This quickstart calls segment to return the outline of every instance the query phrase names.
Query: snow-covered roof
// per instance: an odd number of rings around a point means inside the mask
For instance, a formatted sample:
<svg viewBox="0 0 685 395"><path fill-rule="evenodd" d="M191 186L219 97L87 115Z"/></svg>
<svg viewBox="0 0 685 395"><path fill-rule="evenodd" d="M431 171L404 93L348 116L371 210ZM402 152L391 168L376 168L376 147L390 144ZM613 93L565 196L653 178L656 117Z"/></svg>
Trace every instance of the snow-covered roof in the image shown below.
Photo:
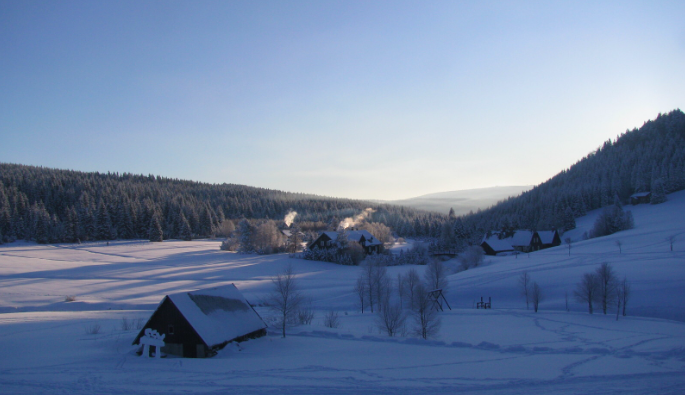
<svg viewBox="0 0 685 395"><path fill-rule="evenodd" d="M205 343L210 347L214 346L267 327L261 318L253 309L235 286L231 284L226 286L167 295Z"/></svg>
<svg viewBox="0 0 685 395"><path fill-rule="evenodd" d="M641 197L645 197L650 195L652 193L650 192L637 192L639 193L634 193L634 194L630 196L630 198Z"/></svg>
<svg viewBox="0 0 685 395"><path fill-rule="evenodd" d="M511 243L511 238L500 240L497 235L490 236L492 237L482 239L486 243L496 252L511 251L514 249Z"/></svg>
<svg viewBox="0 0 685 395"><path fill-rule="evenodd" d="M359 242L363 236L366 241L365 245L368 246L381 245L382 243L366 230L349 230L345 232L347 233L348 241L352 241ZM337 240L338 234L339 233L331 231L322 232L325 234L332 240Z"/></svg>
<svg viewBox="0 0 685 395"><path fill-rule="evenodd" d="M510 242L512 246L530 246L534 233L532 231L524 230L518 230L514 233L513 237L509 238Z"/></svg>
<svg viewBox="0 0 685 395"><path fill-rule="evenodd" d="M552 244L554 240L554 237L557 232L555 231L539 231L537 232L543 244Z"/></svg>

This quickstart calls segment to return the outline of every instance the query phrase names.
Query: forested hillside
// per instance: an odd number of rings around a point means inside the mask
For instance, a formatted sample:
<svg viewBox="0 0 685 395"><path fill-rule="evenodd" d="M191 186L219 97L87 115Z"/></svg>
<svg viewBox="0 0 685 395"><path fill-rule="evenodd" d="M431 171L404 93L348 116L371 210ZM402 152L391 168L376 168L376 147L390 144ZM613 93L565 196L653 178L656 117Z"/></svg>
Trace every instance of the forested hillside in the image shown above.
<svg viewBox="0 0 685 395"><path fill-rule="evenodd" d="M404 237L438 237L443 243L458 247L478 243L486 231L505 229L564 229L569 222L591 210L619 201L625 203L630 195L638 191L651 191L655 203L663 199L665 194L685 188L685 113L675 110L611 140L556 176L517 197L512 197L488 209L457 218L400 206L279 191L232 184L211 184L150 176L110 173L93 173L0 163L0 241L23 239L41 242L73 242L77 240L99 240L149 238L152 230L162 232L164 238L208 237L216 234L226 219L282 219L291 209L298 213L296 222L335 226L342 219L357 215L367 208L375 209L368 220L385 224Z"/></svg>
<svg viewBox="0 0 685 395"><path fill-rule="evenodd" d="M297 221L330 224L360 213L367 208L375 209L371 219L397 229L409 222L422 236L434 233L447 216L403 207L346 199L340 199L297 193L291 193L233 184L210 184L151 176L110 173L90 173L4 163L0 163L0 239L5 241L21 239L34 240L42 243L142 238L149 238L151 228L161 228L164 238L208 237L216 233L225 219L282 219L291 210L298 212Z"/></svg>
<svg viewBox="0 0 685 395"><path fill-rule="evenodd" d="M487 210L467 216L454 223L459 234L467 234L475 238L482 237L484 231L506 229L563 229L568 220L584 215L588 211L612 204L617 200L625 205L632 193L646 191L652 192L652 204L665 200L665 194L685 189L685 114L678 109L666 114L661 114L654 120L646 122L641 128L626 132L612 141L607 141L599 148L549 180L518 196L510 198Z"/></svg>

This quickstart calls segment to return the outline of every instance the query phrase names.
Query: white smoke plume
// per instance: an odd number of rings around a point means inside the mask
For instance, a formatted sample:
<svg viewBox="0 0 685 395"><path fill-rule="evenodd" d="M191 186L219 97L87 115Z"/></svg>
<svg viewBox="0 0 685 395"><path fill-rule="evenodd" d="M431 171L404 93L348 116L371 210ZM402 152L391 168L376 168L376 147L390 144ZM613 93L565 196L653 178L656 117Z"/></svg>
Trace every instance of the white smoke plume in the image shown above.
<svg viewBox="0 0 685 395"><path fill-rule="evenodd" d="M298 214L296 211L291 211L285 216L284 221L285 223L289 228Z"/></svg>
<svg viewBox="0 0 685 395"><path fill-rule="evenodd" d="M346 229L347 228L351 228L356 226L363 221L368 218L371 214L375 212L375 210L371 208L367 208L358 215L353 218L346 218L340 222L338 228Z"/></svg>

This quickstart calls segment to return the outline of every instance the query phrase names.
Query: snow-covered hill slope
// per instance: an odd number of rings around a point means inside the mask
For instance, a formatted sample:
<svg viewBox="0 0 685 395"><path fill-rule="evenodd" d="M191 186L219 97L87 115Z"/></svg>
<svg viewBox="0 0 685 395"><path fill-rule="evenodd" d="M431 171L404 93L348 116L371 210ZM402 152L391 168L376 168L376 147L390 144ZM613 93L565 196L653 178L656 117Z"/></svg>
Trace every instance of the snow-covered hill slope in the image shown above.
<svg viewBox="0 0 685 395"><path fill-rule="evenodd" d="M635 228L608 236L583 241L583 234L591 229L601 210L596 210L577 220L577 228L563 235L561 239L572 238L571 252L564 242L561 246L524 255L486 258L486 264L482 267L457 274L452 276L450 298L458 307L470 307L476 298L493 296L493 306L515 308L523 306L524 299L520 296L517 281L522 272L527 271L532 279L542 287L546 297L541 306L545 309L565 310L566 293L571 300L575 287L583 273L593 271L603 262L609 263L621 278L626 277L631 284L633 293L627 308L634 315L674 319L685 322L685 190L669 195L668 202L658 205L625 206L624 210L631 210L635 219ZM583 312L583 306L570 300L571 310ZM674 252L670 250L669 236L675 236ZM616 241L621 243L620 249Z"/></svg>
<svg viewBox="0 0 685 395"><path fill-rule="evenodd" d="M436 339L426 341L412 336L413 321L408 320L405 332L390 339L378 329L375 316L358 312L353 290L360 268L290 258L286 255L259 256L220 252L218 241L125 242L48 245L17 243L0 246L0 394L106 393L147 394L172 393L231 393L374 394L467 393L503 394L524 393L681 394L685 384L685 192L669 195L669 202L656 206L625 207L634 212L635 229L596 239L581 241L583 232L591 228L596 212L578 220L578 229L564 235L574 239L570 254L566 245L518 257L488 257L484 266L451 275L447 298L453 310L441 313L442 326ZM148 360L135 356L131 344L138 330L122 328L122 319L146 319L165 294L233 283L254 303L259 304L271 286L270 278L292 263L303 293L312 298L316 316L312 324L293 328L284 340L274 332L266 337L227 347L214 358ZM565 311L565 294L570 296L582 273L595 270L601 262L608 262L634 286L627 317L586 313L583 305L570 300L571 313ZM539 314L526 309L516 281L524 270L541 286L545 295ZM330 310L339 312L340 326L334 329L323 327L322 316ZM480 297L493 297L493 309L485 311L471 308ZM392 267L387 270L392 279L412 267ZM665 238L676 235L673 253ZM271 313L264 307L256 308L265 318ZM102 328L97 334L89 333L95 324ZM75 296L74 302L65 302L65 296ZM622 241L621 254L616 242Z"/></svg>

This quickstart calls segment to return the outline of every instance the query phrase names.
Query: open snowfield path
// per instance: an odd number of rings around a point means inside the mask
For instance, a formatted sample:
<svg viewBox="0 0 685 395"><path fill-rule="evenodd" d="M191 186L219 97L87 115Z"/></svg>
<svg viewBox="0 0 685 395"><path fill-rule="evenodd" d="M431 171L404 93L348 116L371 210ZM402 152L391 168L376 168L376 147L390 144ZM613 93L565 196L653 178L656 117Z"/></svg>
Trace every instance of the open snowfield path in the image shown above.
<svg viewBox="0 0 685 395"><path fill-rule="evenodd" d="M442 340L426 341L410 337L389 338L367 328L374 320L370 315L352 314L343 317L340 330L315 326L294 328L286 340L273 333L266 337L227 347L212 359L167 358L160 360L139 358L130 343L137 331L120 329L121 318L139 316L141 311L11 313L0 315L0 343L5 357L0 363L0 393L13 394L57 393L84 394L236 393L259 394L273 393L353 393L372 394L466 393L509 394L516 393L679 394L685 384L685 324L657 319L627 318L617 322L608 317L566 313L532 313L516 311L489 311L457 310L444 315ZM99 334L88 334L84 330L92 322L103 326Z"/></svg>

